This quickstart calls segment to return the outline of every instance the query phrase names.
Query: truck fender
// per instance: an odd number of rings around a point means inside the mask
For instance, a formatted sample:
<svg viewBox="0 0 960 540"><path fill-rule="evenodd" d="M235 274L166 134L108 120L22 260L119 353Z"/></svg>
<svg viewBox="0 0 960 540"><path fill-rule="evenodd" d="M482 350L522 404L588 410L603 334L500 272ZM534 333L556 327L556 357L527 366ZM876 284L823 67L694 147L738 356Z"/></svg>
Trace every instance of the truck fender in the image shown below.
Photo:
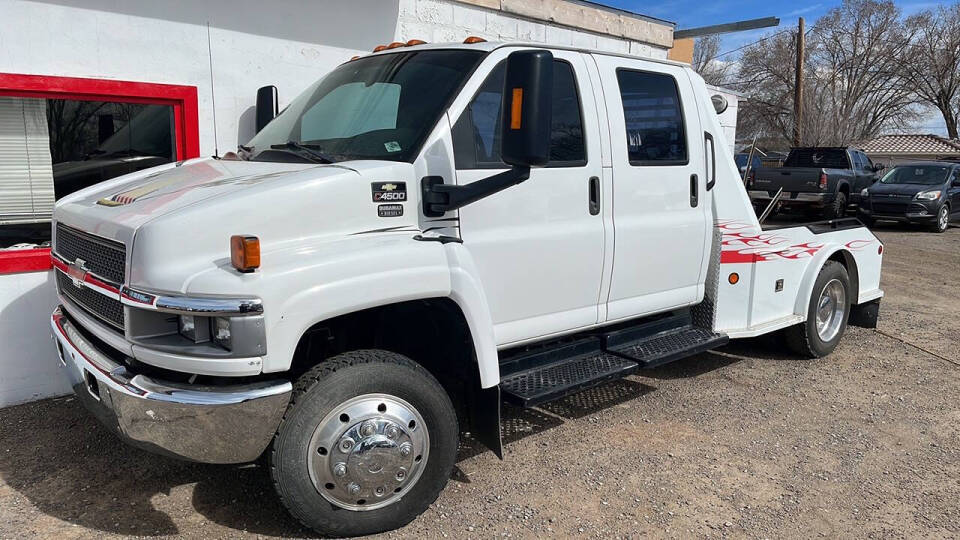
<svg viewBox="0 0 960 540"><path fill-rule="evenodd" d="M500 381L499 368L499 358L496 346L493 324L483 287L470 252L459 243L449 243L445 245L450 273L450 296L460 308L468 325L473 342L479 369L481 388L489 388L498 385Z"/></svg>
<svg viewBox="0 0 960 540"><path fill-rule="evenodd" d="M833 258L835 254L840 253L848 270L851 288L850 292L851 298L851 304L856 304L859 287L859 277L855 259L852 254L841 245L828 245L815 254L801 279L795 304L794 313L806 319L808 315L809 302L817 278L826 261Z"/></svg>

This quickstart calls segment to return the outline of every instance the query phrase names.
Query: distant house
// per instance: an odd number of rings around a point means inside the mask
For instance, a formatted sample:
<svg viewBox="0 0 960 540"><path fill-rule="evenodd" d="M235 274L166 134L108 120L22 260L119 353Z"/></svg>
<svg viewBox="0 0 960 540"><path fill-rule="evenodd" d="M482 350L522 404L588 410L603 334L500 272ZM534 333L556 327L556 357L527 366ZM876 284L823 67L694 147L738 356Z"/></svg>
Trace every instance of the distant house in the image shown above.
<svg viewBox="0 0 960 540"><path fill-rule="evenodd" d="M931 134L918 134L914 135L886 135L877 137L862 146L864 151L874 163L881 163L888 166L909 161L924 160L940 160L945 159L960 160L960 139L951 139Z"/></svg>

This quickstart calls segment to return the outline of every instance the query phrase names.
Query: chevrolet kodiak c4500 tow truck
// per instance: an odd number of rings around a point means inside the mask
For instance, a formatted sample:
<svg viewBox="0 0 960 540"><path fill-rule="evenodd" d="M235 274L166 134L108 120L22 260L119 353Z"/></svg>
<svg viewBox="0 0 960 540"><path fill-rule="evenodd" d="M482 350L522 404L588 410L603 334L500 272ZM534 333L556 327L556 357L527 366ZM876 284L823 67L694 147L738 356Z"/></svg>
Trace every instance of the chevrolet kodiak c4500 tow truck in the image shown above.
<svg viewBox="0 0 960 540"><path fill-rule="evenodd" d="M766 230L758 222L718 122L714 101L700 77L686 65L583 50L467 41L472 43L397 47L346 62L306 90L235 155L191 160L132 173L72 194L56 204L53 255L60 304L51 320L61 360L81 402L129 443L157 452L203 463L244 463L265 456L279 496L294 517L321 534L356 535L398 528L422 513L444 488L454 464L460 433L468 432L500 456L500 402L532 407L594 385L721 346L729 340L783 330L785 343L802 356L821 357L835 349L848 323L875 324L880 300L881 242L854 219Z"/></svg>

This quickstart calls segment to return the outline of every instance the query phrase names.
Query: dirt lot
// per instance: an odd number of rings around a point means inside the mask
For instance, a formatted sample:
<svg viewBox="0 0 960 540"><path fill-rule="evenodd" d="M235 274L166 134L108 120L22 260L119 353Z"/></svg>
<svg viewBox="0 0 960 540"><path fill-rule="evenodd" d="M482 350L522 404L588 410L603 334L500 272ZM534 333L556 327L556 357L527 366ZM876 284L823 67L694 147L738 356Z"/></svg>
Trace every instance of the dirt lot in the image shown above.
<svg viewBox="0 0 960 540"><path fill-rule="evenodd" d="M467 445L448 488L428 512L392 537L654 536L935 538L960 536L960 254L960 227L941 235L892 226L877 229L886 246L881 333L852 327L836 353L820 361L797 361L768 339L747 341L563 400L541 410L506 410L506 461ZM288 519L262 469L193 465L158 457L127 447L98 425L69 397L0 410L0 538L88 538L120 535L231 538L251 536L311 536Z"/></svg>

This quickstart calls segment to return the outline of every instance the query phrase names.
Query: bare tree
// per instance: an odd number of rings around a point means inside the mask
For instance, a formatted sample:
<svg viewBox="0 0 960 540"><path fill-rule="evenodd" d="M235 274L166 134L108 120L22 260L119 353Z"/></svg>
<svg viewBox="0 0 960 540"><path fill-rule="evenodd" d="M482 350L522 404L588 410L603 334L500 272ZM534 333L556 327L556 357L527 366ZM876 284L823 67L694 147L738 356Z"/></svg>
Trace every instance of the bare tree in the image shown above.
<svg viewBox="0 0 960 540"><path fill-rule="evenodd" d="M903 76L907 79L921 101L937 109L943 117L949 138L958 139L958 127L960 120L960 1L950 6L921 12L909 18L905 24L915 37L907 50L907 56L902 64Z"/></svg>
<svg viewBox="0 0 960 540"><path fill-rule="evenodd" d="M845 145L867 140L885 131L906 126L917 118L918 112L910 85L901 74L900 65L912 35L902 22L898 8L890 0L845 0L841 6L833 9L817 21L807 36L807 50L804 89L803 145ZM793 132L793 90L794 84L795 32L782 32L746 48L739 62L739 90L747 95L747 102L740 109L742 132L754 133L778 142L780 147L788 146Z"/></svg>
<svg viewBox="0 0 960 540"><path fill-rule="evenodd" d="M726 81L732 70L731 64L718 57L720 53L719 47L721 42L719 35L709 35L698 38L695 42L693 53L692 66L695 71L703 77L707 84L718 85Z"/></svg>

